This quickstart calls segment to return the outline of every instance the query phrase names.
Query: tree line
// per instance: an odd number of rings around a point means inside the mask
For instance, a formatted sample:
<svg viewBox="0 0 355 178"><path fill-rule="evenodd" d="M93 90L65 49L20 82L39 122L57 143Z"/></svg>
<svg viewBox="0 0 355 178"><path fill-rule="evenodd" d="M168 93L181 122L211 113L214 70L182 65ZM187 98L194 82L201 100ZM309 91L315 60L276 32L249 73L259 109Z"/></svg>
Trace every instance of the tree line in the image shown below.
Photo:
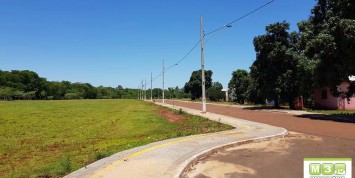
<svg viewBox="0 0 355 178"><path fill-rule="evenodd" d="M0 100L39 100L46 99L50 100L88 99L137 99L140 93L145 94L147 99L150 99L150 89L143 93L138 89L123 88L120 84L116 88L100 86L95 87L88 83L72 83L68 81L48 81L44 78L40 77L37 73L27 70L21 70L4 71L0 70ZM170 87L165 92L165 98L189 98L188 94L184 93L182 89ZM162 98L162 89L154 88L152 94L153 98Z"/></svg>
<svg viewBox="0 0 355 178"><path fill-rule="evenodd" d="M305 104L309 106L313 106L313 95L314 89L322 87L330 87L331 91L334 96L349 97L355 94L355 82L349 80L349 76L355 75L355 5L354 1L348 0L334 1L336 0L318 0L315 6L312 10L309 19L298 23L299 32L289 32L289 28L290 24L285 21L272 24L266 26L266 34L255 37L253 41L256 53L256 59L250 68L250 72L240 69L233 72L229 85L230 94L234 101L242 103L247 101L256 104L265 102L265 100L273 100L278 107L280 101L285 101L289 103L292 108L294 99L301 96L305 99ZM350 85L347 92L339 92L338 87L341 82L348 82Z"/></svg>
<svg viewBox="0 0 355 178"><path fill-rule="evenodd" d="M267 101L273 101L277 108L281 102L287 102L292 109L294 105L295 99L302 100L307 107L314 107L313 93L316 88L329 87L333 95L348 98L355 94L355 81L350 81L349 76L355 75L355 1L347 0L336 1L334 0L318 0L311 12L309 19L297 23L299 31L289 32L290 25L287 21L273 23L265 27L266 34L255 37L253 41L256 54L256 59L250 67L250 72L240 69L232 72L232 77L228 85L229 95L232 101L243 104L246 102L254 104L263 104ZM192 100L201 97L202 93L201 70L192 72L190 79L184 86L184 91L190 94ZM224 98L222 87L216 87L212 80L213 71L207 70L205 74L207 97L210 100L220 100ZM348 92L339 92L338 87L342 82L349 82Z"/></svg>
<svg viewBox="0 0 355 178"><path fill-rule="evenodd" d="M268 25L265 29L266 34L254 37L253 43L256 53L256 58L250 68L250 72L240 69L232 72L232 77L228 85L230 98L234 101L242 104L246 102L257 104L263 104L267 100L274 101L276 107L282 102L288 102L292 109L295 98L303 98L307 106L312 107L314 89L322 87L330 87L334 96L349 97L355 94L355 82L349 80L349 76L355 75L355 3L350 0L318 0L310 15L309 19L298 23L299 31L289 32L290 23L284 21ZM9 72L0 70L0 99L10 100L15 99L72 99L139 98L141 90L125 88L118 86L116 88L99 86L95 87L88 83L72 83L68 81L57 82L49 81L40 77L34 72L26 70L22 71L14 70ZM194 100L200 98L202 94L202 81L201 70L192 71L190 79L185 84L183 88L171 87L165 90L165 98L190 98ZM213 71L206 69L205 74L206 97L212 101L219 101L225 98L222 85L218 82L212 82ZM346 82L350 84L347 92L339 92L338 87L341 82ZM152 91L153 98L162 98L162 90L155 87ZM146 98L150 99L150 89L145 92Z"/></svg>
<svg viewBox="0 0 355 178"><path fill-rule="evenodd" d="M26 100L37 99L52 99L56 100L65 99L93 99L116 98L130 98L137 97L138 92L134 90L130 89L124 89L119 86L117 88L98 86L100 87L95 87L88 83L72 83L68 81L63 81L59 82L55 81L48 81L44 78L40 77L37 73L27 70L19 71L21 70L4 71L0 70L0 98L4 100L18 100L22 99Z"/></svg>
<svg viewBox="0 0 355 178"><path fill-rule="evenodd" d="M20 70L4 71L0 70L0 100L60 100L83 99L138 99L143 98L150 99L151 95L153 99L162 99L163 90L160 88L153 88L152 91L148 88L145 92L139 89L124 88L120 85L114 88L112 87L106 87L102 86L96 87L88 83L79 83L81 82L72 83L68 81L48 81L44 78L41 77L35 72L27 70ZM190 81L186 84L184 88L174 87L169 87L164 90L165 98L170 99L177 98L175 99L191 98L193 99L200 98L202 94L201 70L193 72ZM224 95L222 91L222 85L218 82L212 82L212 71L206 71L206 85L207 95L210 100L215 101L223 99Z"/></svg>

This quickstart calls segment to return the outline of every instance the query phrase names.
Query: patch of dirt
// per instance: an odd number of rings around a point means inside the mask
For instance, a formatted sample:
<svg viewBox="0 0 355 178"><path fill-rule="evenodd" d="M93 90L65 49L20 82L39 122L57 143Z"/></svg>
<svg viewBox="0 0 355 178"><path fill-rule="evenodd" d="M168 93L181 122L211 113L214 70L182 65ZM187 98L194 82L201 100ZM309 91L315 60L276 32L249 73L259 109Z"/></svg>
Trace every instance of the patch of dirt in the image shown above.
<svg viewBox="0 0 355 178"><path fill-rule="evenodd" d="M146 135L138 135L137 138L138 139L142 141L143 140L147 138L151 138Z"/></svg>
<svg viewBox="0 0 355 178"><path fill-rule="evenodd" d="M355 159L355 123L341 122L324 118L313 118L303 114L300 116L286 113L290 110L285 110L285 112L270 112L263 110L253 110L227 106L207 104L207 111L210 112L257 122L268 124L285 128L290 131L294 131L284 138L263 143L258 144L254 143L248 145L253 147L246 147L237 146L228 150L220 151L216 154L211 155L190 169L193 170L198 170L200 165L201 170L222 170L217 174L225 177L294 177L296 178L303 177L303 159L306 158L328 157L333 158L342 157ZM193 109L201 110L201 103L175 101L165 100L166 103ZM242 172L236 170L232 174L230 170L223 171L223 166L221 163L240 165L245 168L249 168L255 171L254 175L251 170ZM195 177L204 178L213 176L205 171L197 171L191 176L185 175L185 177ZM352 172L355 172L355 161L353 161ZM222 166L221 169L216 168Z"/></svg>
<svg viewBox="0 0 355 178"><path fill-rule="evenodd" d="M162 116L170 122L174 123L177 122L183 121L185 119L184 117L180 115L176 115L175 113L162 109L159 109L155 112L157 112L157 114Z"/></svg>
<svg viewBox="0 0 355 178"><path fill-rule="evenodd" d="M219 150L215 153L201 160L182 176L185 177L192 178L236 177L251 178L264 177L287 177L296 178L303 177L303 159L312 157L347 158L355 159L355 141L336 138L322 137L292 132L288 132L290 134L283 138L273 140L247 144ZM352 171L355 172L354 161L353 163Z"/></svg>
<svg viewBox="0 0 355 178"><path fill-rule="evenodd" d="M210 166L203 167L199 167L190 174L189 177L200 178L219 178L232 177L229 175L238 174L250 174L255 175L256 171L254 169L240 165L222 162L221 162L217 160L210 163Z"/></svg>
<svg viewBox="0 0 355 178"><path fill-rule="evenodd" d="M49 150L56 153L57 152L59 152L60 148L58 146L54 145L55 146L49 146L48 149Z"/></svg>
<svg viewBox="0 0 355 178"><path fill-rule="evenodd" d="M21 156L21 161L23 161L27 159L33 158L34 156L32 152L28 152L24 154Z"/></svg>
<svg viewBox="0 0 355 178"><path fill-rule="evenodd" d="M286 139L285 138L281 139L277 139L269 141L258 142L251 144L247 144L229 148L225 149L227 155L230 151L235 151L243 149L249 149L249 153L253 153L251 151L252 149L256 149L261 152L276 152L280 154L288 154L287 149L288 151L289 147L295 144L294 142L299 140L308 141L314 141L314 143L322 141L323 138L316 136L308 135L295 132L289 132ZM240 156L248 157L252 157L252 155L248 156L249 155L242 155Z"/></svg>
<svg viewBox="0 0 355 178"><path fill-rule="evenodd" d="M47 146L47 150L53 152L57 153L57 152L61 151L63 147L68 145L69 144L54 143L54 144Z"/></svg>

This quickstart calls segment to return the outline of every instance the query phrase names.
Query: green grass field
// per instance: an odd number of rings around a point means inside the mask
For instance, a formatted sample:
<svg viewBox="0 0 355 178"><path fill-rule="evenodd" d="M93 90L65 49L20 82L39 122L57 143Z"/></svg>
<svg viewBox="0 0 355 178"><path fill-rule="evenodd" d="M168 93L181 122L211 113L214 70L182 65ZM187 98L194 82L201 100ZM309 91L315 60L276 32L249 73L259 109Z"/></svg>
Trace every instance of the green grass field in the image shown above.
<svg viewBox="0 0 355 178"><path fill-rule="evenodd" d="M213 132L232 128L232 127L198 117L164 108L147 102L132 100L69 100L67 101L22 101L0 102L0 177L33 177L44 176L55 177L64 175L97 160L123 150L165 139L194 134ZM182 120L174 123L170 122L165 118L157 113L158 110L163 110L182 116Z"/></svg>

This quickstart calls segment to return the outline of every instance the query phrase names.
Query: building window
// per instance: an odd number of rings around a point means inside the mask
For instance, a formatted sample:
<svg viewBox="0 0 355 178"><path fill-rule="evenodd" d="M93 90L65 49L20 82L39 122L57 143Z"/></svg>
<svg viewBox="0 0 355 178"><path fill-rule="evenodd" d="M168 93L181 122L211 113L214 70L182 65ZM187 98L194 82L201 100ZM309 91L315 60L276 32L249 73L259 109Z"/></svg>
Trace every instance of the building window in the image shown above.
<svg viewBox="0 0 355 178"><path fill-rule="evenodd" d="M321 93L321 98L323 99L327 99L327 90L322 90Z"/></svg>

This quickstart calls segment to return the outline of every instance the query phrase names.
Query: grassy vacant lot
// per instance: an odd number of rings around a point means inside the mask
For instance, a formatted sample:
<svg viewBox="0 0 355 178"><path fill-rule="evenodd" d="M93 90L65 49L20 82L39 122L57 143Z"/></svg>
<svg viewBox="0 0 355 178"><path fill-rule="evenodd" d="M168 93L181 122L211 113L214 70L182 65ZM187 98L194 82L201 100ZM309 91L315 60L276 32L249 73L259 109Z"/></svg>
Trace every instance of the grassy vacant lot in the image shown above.
<svg viewBox="0 0 355 178"><path fill-rule="evenodd" d="M61 176L99 159L120 151L160 140L194 134L211 132L228 129L232 127L206 120L202 118L181 113L163 108L150 103L133 100L73 100L69 101L22 101L0 102L0 177L16 177ZM168 121L162 113L170 115L179 115L180 120L173 122Z"/></svg>

